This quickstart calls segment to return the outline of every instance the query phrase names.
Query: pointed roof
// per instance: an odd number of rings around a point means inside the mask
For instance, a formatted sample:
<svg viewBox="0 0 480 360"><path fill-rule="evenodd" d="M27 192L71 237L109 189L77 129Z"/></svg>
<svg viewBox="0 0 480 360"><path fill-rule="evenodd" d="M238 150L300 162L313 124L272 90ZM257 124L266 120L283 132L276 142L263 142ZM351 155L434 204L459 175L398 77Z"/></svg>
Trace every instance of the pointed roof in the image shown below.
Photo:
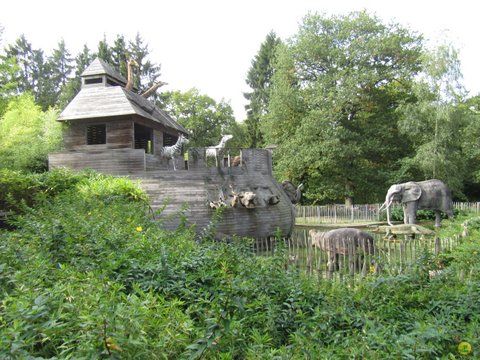
<svg viewBox="0 0 480 360"><path fill-rule="evenodd" d="M159 123L168 128L172 128L187 135L187 130L164 111L148 100L139 95L120 86L108 86L106 87L88 87L82 88L75 98L70 102L57 119L61 121L128 115L139 115L143 117Z"/></svg>
<svg viewBox="0 0 480 360"><path fill-rule="evenodd" d="M107 75L116 80L124 84L127 84L127 79L109 65L108 63L97 57L86 69L82 72L81 77L93 76L98 75Z"/></svg>

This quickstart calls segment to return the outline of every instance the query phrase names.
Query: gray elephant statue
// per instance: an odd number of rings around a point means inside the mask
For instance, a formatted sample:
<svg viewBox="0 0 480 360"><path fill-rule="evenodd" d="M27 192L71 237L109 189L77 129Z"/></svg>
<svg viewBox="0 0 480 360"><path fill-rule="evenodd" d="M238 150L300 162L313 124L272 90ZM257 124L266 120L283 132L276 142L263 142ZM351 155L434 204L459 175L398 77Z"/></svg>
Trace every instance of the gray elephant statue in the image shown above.
<svg viewBox="0 0 480 360"><path fill-rule="evenodd" d="M417 210L424 209L435 210L435 227L441 227L441 212L446 213L449 218L453 216L453 206L451 192L447 186L440 180L433 179L419 182L410 182L392 185L388 190L385 201L380 210L385 207L387 212L387 223L392 226L390 219L390 207L393 201L399 201L402 203L404 215L404 224L416 224L416 218Z"/></svg>
<svg viewBox="0 0 480 360"><path fill-rule="evenodd" d="M320 232L313 229L309 231L313 247L316 247L326 252L328 257L328 264L327 264L329 272L339 269L339 255L354 256L353 260L355 265L355 269L360 270L367 265L364 261L365 255L374 255L375 249L374 239L372 235L366 232L353 228L340 228L324 232ZM374 264L373 259L368 265Z"/></svg>
<svg viewBox="0 0 480 360"><path fill-rule="evenodd" d="M292 203L292 204L296 204L300 201L301 197L301 191L303 188L303 184L301 184L297 187L294 186L291 181L285 180L281 184L284 191L290 199Z"/></svg>

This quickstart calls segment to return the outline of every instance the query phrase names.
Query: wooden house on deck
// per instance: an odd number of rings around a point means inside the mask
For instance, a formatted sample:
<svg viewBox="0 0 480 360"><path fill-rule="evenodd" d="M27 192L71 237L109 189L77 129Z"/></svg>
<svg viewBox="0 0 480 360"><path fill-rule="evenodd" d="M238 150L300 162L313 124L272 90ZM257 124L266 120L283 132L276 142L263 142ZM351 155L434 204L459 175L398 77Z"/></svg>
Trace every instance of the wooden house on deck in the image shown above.
<svg viewBox="0 0 480 360"><path fill-rule="evenodd" d="M125 89L128 80L103 61L97 57L81 75L81 90L62 112L58 120L67 124L64 136L64 151L49 154L49 168L66 167L76 169L88 168L111 174L126 174L161 169L163 165L160 153L162 147L175 144L180 134L187 134L187 130L161 109L144 97L138 94L134 87L132 91Z"/></svg>

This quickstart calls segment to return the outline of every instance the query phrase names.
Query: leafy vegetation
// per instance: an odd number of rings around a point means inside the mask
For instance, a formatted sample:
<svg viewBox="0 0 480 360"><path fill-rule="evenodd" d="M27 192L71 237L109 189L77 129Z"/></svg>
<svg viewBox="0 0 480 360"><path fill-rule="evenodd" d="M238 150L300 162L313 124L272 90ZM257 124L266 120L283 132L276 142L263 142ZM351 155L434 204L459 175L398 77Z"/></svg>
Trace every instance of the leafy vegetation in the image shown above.
<svg viewBox="0 0 480 360"><path fill-rule="evenodd" d="M8 45L0 60L0 210L8 211L9 229L0 230L0 358L62 358L73 359L110 358L209 358L281 359L326 358L407 359L458 358L458 344L466 341L473 347L472 357L480 357L480 220L461 213L455 221L447 220L440 236L451 236L464 230L461 224L467 222L470 235L453 251L436 257L422 256L414 268L397 277L369 275L357 283L321 281L290 268L285 249L278 247L273 257L253 256L248 239L233 239L230 244L211 241L214 222L199 238L193 228L181 226L175 231L167 231L152 218L145 193L128 180L89 172L73 173L63 170L34 174L29 171L44 171L46 154L60 146L60 129L53 106L64 106L79 90L78 76L95 56L86 46L74 59L62 40L50 56L32 46L23 35L13 44ZM364 12L337 17L308 15L295 36L285 43L270 33L253 62L246 81L251 88L247 128L249 144L277 143L276 168L281 176L307 183L307 201L378 200L392 181L435 176L446 180L459 196L476 193L479 180L479 96L466 100L461 88L456 54L449 46L432 53L425 51L421 36L397 24L386 24ZM230 106L193 90L186 93L171 92L158 99L193 133L193 145L216 144L222 132L234 132L237 147L243 145L245 129L235 123ZM135 84L142 90L160 78L160 66L148 60L148 47L139 35L131 42L119 34L112 45L101 39L96 54L124 74L127 54L141 64ZM419 217L431 218L432 213L419 211Z"/></svg>
<svg viewBox="0 0 480 360"><path fill-rule="evenodd" d="M191 132L190 141L189 146L195 146L199 147L217 145L223 135L228 134L234 135L234 138L228 144L229 147L241 147L244 136L240 125L236 123L231 106L222 99L219 103L207 95L201 94L198 90L193 88L185 92L177 91L168 91L161 94L160 99L161 106L176 118L178 122Z"/></svg>
<svg viewBox="0 0 480 360"><path fill-rule="evenodd" d="M40 107L36 105L32 96L26 93L11 100L4 115L0 119L0 168L6 168L20 170L38 171L47 169L47 155L60 147L62 142L62 131L61 124L56 121L57 117L57 112L53 109L43 112Z"/></svg>
<svg viewBox="0 0 480 360"><path fill-rule="evenodd" d="M264 143L279 145L274 153L277 177L305 184L304 202L311 203L353 202L372 203L380 201L389 184L412 180L439 178L449 185L456 198L478 197L478 178L475 174L478 167L478 113L476 97L466 100L457 53L453 46L446 44L434 49L428 49L421 35L396 23L386 23L365 11L338 16L328 16L316 13L305 16L296 34L286 41L277 43L268 37L253 60L247 81L252 90L247 123L249 137L262 138ZM258 84L252 81L252 76L263 81Z"/></svg>
<svg viewBox="0 0 480 360"><path fill-rule="evenodd" d="M237 239L228 244L205 239L195 242L193 230L185 227L169 233L146 215L148 209L141 192L127 181L88 173L77 175L55 173L37 181L57 190L53 196L38 196L35 204L15 220L16 230L0 232L0 356L19 358L35 357L52 358L248 358L414 358L455 357L460 341L470 342L476 355L480 346L479 257L478 229L472 226L472 236L457 249L441 259L424 258L413 271L397 277L370 277L354 286L344 283L318 282L287 266L286 252L280 248L273 257L254 256L250 251L248 240ZM460 231L458 223L449 222L444 234ZM431 278L428 270L443 268L441 275Z"/></svg>

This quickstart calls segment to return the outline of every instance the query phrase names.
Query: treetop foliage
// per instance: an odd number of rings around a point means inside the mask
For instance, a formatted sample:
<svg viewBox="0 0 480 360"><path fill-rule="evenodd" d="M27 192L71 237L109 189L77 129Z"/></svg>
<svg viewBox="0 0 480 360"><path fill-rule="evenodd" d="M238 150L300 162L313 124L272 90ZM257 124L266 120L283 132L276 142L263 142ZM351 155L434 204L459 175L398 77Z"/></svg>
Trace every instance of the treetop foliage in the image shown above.
<svg viewBox="0 0 480 360"><path fill-rule="evenodd" d="M265 136L268 142L278 144L277 167L281 176L307 183L306 198L311 200L332 201L355 196L359 201L366 200L365 195L373 192L388 181L387 173L398 158L405 154L404 143L399 137L395 122L398 117L394 110L400 101L409 101L409 92L415 75L421 68L422 38L397 24L384 24L376 17L361 12L348 15L328 18L317 14L308 15L300 26L298 33L284 45L279 47L268 113L263 122Z"/></svg>
<svg viewBox="0 0 480 360"><path fill-rule="evenodd" d="M240 148L243 144L243 134L233 115L233 111L229 103L222 100L218 102L207 95L201 94L198 89L193 88L185 92L177 91L171 91L163 92L160 96L160 105L176 118L178 122L191 132L190 141L189 145L199 147L217 145L223 135L228 134L234 135L234 139L228 144L229 148L235 144Z"/></svg>

